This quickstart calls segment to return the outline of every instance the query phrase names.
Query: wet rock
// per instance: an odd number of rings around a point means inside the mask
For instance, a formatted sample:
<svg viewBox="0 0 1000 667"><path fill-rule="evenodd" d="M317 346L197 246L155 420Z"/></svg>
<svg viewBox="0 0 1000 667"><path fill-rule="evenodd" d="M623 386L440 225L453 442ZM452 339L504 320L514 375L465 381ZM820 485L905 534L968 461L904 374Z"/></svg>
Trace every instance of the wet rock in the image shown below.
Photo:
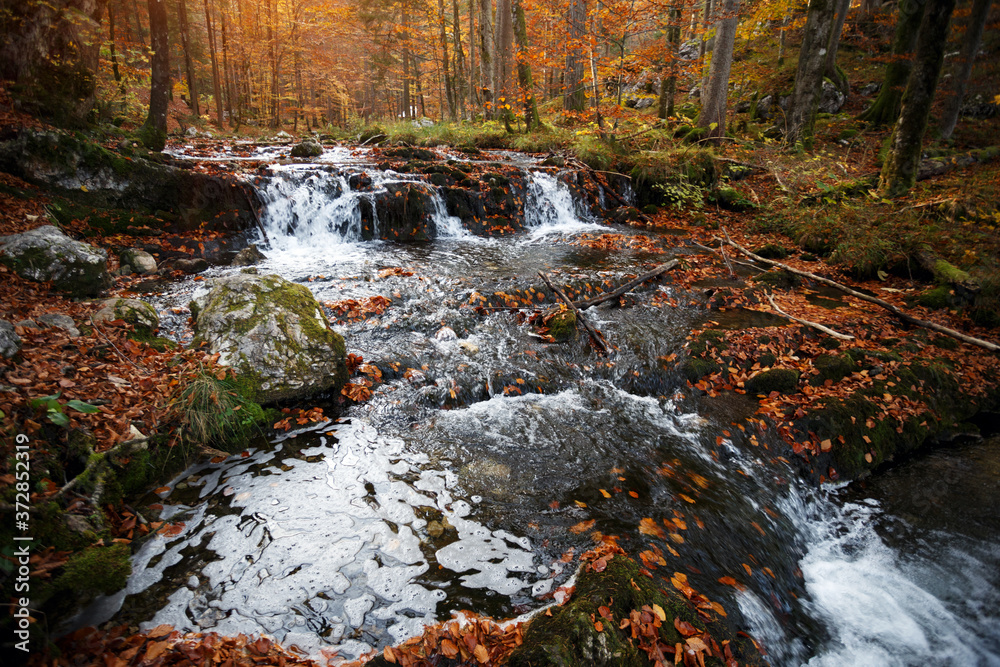
<svg viewBox="0 0 1000 667"><path fill-rule="evenodd" d="M79 336L80 332L77 328L73 319L65 314L55 313L46 313L37 318L40 322L50 327L64 330L71 336Z"/></svg>
<svg viewBox="0 0 1000 667"><path fill-rule="evenodd" d="M266 257L255 244L252 244L238 253L231 262L231 266L252 266L266 259Z"/></svg>
<svg viewBox="0 0 1000 667"><path fill-rule="evenodd" d="M549 335L557 342L564 342L573 338L576 334L576 324L577 320L575 311L568 309L558 311L549 318L547 323L549 330Z"/></svg>
<svg viewBox="0 0 1000 667"><path fill-rule="evenodd" d="M142 300L118 298L119 299L109 299L102 302L101 307L93 316L93 320L97 323L116 320L123 320L132 325L138 330L148 333L155 332L159 326L159 319L158 314L154 307Z"/></svg>
<svg viewBox="0 0 1000 667"><path fill-rule="evenodd" d="M26 319L18 322L13 326L25 328L36 329L41 328L39 324L35 321L31 319Z"/></svg>
<svg viewBox="0 0 1000 667"><path fill-rule="evenodd" d="M188 274L195 274L203 272L209 268L208 262L204 258L177 259L172 266L173 269L182 271Z"/></svg>
<svg viewBox="0 0 1000 667"><path fill-rule="evenodd" d="M157 271L157 264L155 258L147 252L137 248L130 248L122 252L119 257L121 269L124 275L133 273L143 275L152 274Z"/></svg>
<svg viewBox="0 0 1000 667"><path fill-rule="evenodd" d="M258 402L270 402L300 397L330 389L337 391L347 380L344 339L332 330L316 299L306 287L288 281L276 275L261 276L241 273L215 279L195 295L191 310L195 316L196 342L205 341L211 353L220 353L219 363L232 367L255 386Z"/></svg>
<svg viewBox="0 0 1000 667"><path fill-rule="evenodd" d="M794 393L797 389L800 373L792 369L779 368L760 372L748 380L745 385L746 390L749 395L768 394L774 390L782 394Z"/></svg>
<svg viewBox="0 0 1000 667"><path fill-rule="evenodd" d="M64 516L64 521L68 529L75 533L82 534L93 531L93 528L85 518L81 516L73 514L68 514Z"/></svg>
<svg viewBox="0 0 1000 667"><path fill-rule="evenodd" d="M307 158L320 156L323 152L323 148L321 144L314 139L308 139L294 146L291 150L291 156L298 158Z"/></svg>
<svg viewBox="0 0 1000 667"><path fill-rule="evenodd" d="M0 260L23 278L38 281L52 281L57 290L75 296L90 296L97 295L112 283L107 268L107 251L71 239L53 225L45 225L29 231L0 238L0 249L4 253Z"/></svg>
<svg viewBox="0 0 1000 667"><path fill-rule="evenodd" d="M4 358L11 358L21 350L21 339L14 330L14 326L9 322L5 320L0 320L0 355Z"/></svg>
<svg viewBox="0 0 1000 667"><path fill-rule="evenodd" d="M439 341L451 341L457 339L457 335L454 330L449 327L443 327L437 331L435 335L435 339Z"/></svg>

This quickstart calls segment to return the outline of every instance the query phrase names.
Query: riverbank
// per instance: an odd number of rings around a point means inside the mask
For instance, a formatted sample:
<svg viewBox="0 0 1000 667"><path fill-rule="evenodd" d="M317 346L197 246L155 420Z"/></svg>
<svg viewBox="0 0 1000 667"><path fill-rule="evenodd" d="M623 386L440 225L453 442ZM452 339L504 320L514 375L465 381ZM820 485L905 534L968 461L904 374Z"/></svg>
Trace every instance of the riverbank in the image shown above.
<svg viewBox="0 0 1000 667"><path fill-rule="evenodd" d="M789 276L735 266L731 275L726 261L683 240L713 246L723 224L735 241L754 250L779 246L788 264L830 276L881 296L922 317L987 338L994 331L972 322L969 308L935 309L906 302L928 291L922 282L891 274L860 282L805 249L791 248L786 236L757 233L772 210L731 211L719 202L710 202L685 215L668 206L629 217L651 230L649 247L678 254L683 265L666 279L675 296L653 300L659 308L707 308L710 321L692 332L687 350L659 361L664 373L685 375L689 392L711 398L729 393L756 397L758 413L717 436L742 450L766 450L765 457L790 459L812 483L860 477L926 445L947 441L950 434L972 434L977 414L985 425L997 403L995 363L968 345L900 325L879 310L848 297L841 298ZM173 529L169 522L156 526L155 508L129 505L129 497L162 482L198 453L173 436L182 417L176 415L176 390L198 375L229 383L233 379L202 351L176 349L165 341L137 339L134 326L124 322L92 325L90 319L98 303L71 300L6 271L3 318L18 322L39 320L45 312L68 315L79 335L58 327L14 329L22 343L20 356L5 362L8 401L2 405L6 429L25 429L38 458L32 459L31 500L38 507L33 586L44 598L91 580L96 592L121 588L124 558L143 536ZM157 218L111 230L95 229L92 216L59 220L66 229L112 251L141 244L172 259L201 254L206 240L222 245L224 233L155 234L173 221ZM4 234L19 232L50 219L44 190L8 175L4 181ZM82 646L119 651L159 648L179 656L183 649L161 644L168 634L133 635L132 630L79 638ZM91 457L138 439L147 444L145 450L117 450L109 468L118 480L104 479L101 492L79 483L74 494L62 489L90 465ZM760 286L769 285L781 310L828 326L855 339L845 343L775 315ZM637 240L613 230L578 242L612 246ZM94 436L81 458L71 450L70 433L87 427ZM767 196L761 182L744 180L741 201ZM110 294L128 297L138 279L118 276ZM520 308L521 295L507 294L493 307ZM239 649L261 658L273 649L246 644ZM73 399L98 408L93 414L67 407ZM580 285L570 295L601 291ZM540 292L548 304L556 301L539 286L531 296ZM108 578L93 578L94 569L108 571ZM381 314L361 311L361 320ZM379 377L399 370L379 368ZM459 182L461 173L441 174ZM127 235L130 226L145 233Z"/></svg>

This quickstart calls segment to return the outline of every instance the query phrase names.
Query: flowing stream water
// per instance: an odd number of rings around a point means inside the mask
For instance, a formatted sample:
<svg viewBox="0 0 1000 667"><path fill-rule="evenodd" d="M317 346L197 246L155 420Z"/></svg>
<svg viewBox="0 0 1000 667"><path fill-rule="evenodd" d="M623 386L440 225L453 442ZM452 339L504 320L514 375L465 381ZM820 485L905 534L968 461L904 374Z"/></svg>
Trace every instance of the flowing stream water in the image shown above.
<svg viewBox="0 0 1000 667"><path fill-rule="evenodd" d="M185 470L161 494L164 518L183 526L176 535L153 537L138 550L127 589L97 601L78 621L95 623L115 615L151 626L166 622L182 630L267 634L316 655L329 650L348 658L408 637L464 608L507 618L538 609L574 574L562 556L591 546L589 531L570 530L593 519L593 530L620 536L628 552L653 551L666 560L661 572L686 571L693 586L726 607L732 627L754 635L775 665L1000 665L1000 522L997 517L1000 443L996 440L923 458L859 485L810 489L736 425L757 407L743 396L692 397L683 378L660 358L681 353L688 331L707 316L704 308L657 308L653 295L693 298L667 286L642 288L630 307L594 307L586 313L619 349L609 360L596 355L584 337L561 345L545 343L506 311L474 312L475 295L539 288L536 271L551 272L558 281L617 285L641 263L666 259L640 250L601 251L571 243L574 234L612 231L574 199L556 176L535 170L523 156L505 156L529 175L525 234L499 239L474 238L441 204L434 207L435 241L418 244L360 241L361 202L387 183L417 181L421 177L375 170L356 154L340 149L311 164L274 163L267 168L262 188L269 244L260 270L305 284L325 303L381 295L393 301L378 317L336 326L352 352L381 368L385 377L368 402L352 406L337 420L250 442L246 454ZM157 297L161 309L185 305L199 283L184 281ZM374 181L370 192L355 192L347 180L362 168ZM675 525L673 536L642 534L641 520ZM742 583L741 591L717 582L728 575ZM395 266L413 275L386 275Z"/></svg>

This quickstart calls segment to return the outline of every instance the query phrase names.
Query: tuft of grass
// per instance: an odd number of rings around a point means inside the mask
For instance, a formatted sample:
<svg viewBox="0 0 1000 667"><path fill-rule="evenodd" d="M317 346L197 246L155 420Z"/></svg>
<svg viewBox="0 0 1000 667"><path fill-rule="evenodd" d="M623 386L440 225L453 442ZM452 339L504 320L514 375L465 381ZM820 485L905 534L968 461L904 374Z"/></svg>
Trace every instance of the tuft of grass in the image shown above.
<svg viewBox="0 0 1000 667"><path fill-rule="evenodd" d="M267 423L267 415L262 407L246 395L248 383L227 378L221 380L203 369L179 393L173 403L174 409L179 413L183 439L188 442L210 445L226 451L234 451L242 446L243 441L256 432L260 432L262 424Z"/></svg>

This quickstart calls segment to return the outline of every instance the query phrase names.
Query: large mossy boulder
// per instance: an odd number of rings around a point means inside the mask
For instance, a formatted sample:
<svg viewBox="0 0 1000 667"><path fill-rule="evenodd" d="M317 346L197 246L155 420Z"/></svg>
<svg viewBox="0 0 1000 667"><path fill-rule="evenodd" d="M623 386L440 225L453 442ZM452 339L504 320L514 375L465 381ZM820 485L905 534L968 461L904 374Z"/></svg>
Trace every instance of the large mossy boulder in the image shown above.
<svg viewBox="0 0 1000 667"><path fill-rule="evenodd" d="M314 139L308 139L296 145L291 150L291 157L304 158L317 157L323 155L323 148L321 144Z"/></svg>
<svg viewBox="0 0 1000 667"><path fill-rule="evenodd" d="M23 278L38 281L52 281L57 290L73 296L95 296L112 284L107 265L107 254L105 250L71 239L53 225L46 225L22 233L0 237L0 260Z"/></svg>
<svg viewBox="0 0 1000 667"><path fill-rule="evenodd" d="M240 273L213 280L195 296L192 307L198 341L206 341L211 352L220 354L219 363L235 368L240 375L251 382L256 392L255 400L264 403L290 399L341 387L347 380L344 339L332 330L318 302L306 287L288 281L278 276Z"/></svg>

